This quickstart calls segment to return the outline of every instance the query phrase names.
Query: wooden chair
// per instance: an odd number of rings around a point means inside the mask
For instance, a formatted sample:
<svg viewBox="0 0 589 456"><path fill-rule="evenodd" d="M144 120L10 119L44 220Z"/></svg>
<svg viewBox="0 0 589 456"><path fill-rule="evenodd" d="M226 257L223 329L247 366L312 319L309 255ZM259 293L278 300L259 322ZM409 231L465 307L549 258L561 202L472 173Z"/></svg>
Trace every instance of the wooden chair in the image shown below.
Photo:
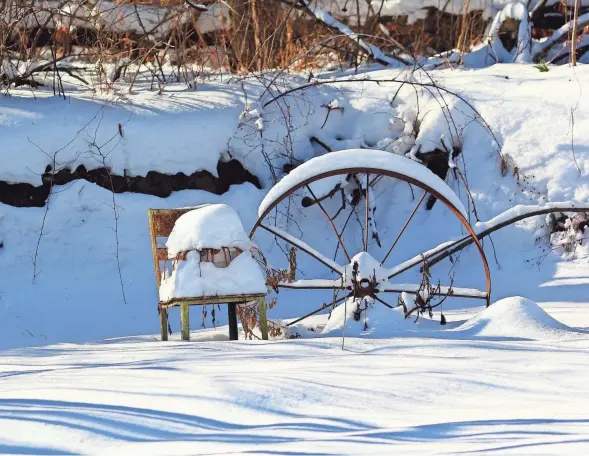
<svg viewBox="0 0 589 456"><path fill-rule="evenodd" d="M176 209L149 209L148 214L154 264L158 294L158 308L160 317L161 335L162 341L168 341L168 307L180 306L181 316L181 326L182 340L190 340L189 319L189 307L195 305L228 304L229 334L230 340L238 340L237 305L257 300L259 308L261 332L263 340L268 340L268 328L266 314L265 294L253 294L214 296L202 296L186 298L174 298L166 302L159 301L159 290L161 283L162 273L167 266L168 252L163 239L169 237L176 222L180 216L192 210L197 209L201 206Z"/></svg>

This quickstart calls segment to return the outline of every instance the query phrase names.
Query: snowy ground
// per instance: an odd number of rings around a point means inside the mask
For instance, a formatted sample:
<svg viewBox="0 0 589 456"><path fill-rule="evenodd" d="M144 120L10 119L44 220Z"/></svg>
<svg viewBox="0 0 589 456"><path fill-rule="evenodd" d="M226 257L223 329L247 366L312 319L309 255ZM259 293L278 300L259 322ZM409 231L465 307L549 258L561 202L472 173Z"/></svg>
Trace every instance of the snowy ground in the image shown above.
<svg viewBox="0 0 589 456"><path fill-rule="evenodd" d="M419 92L393 79L399 70L374 71L367 77L390 82L348 82L353 75L339 74L340 82L307 90L278 103L248 108L246 117L238 117L245 103L260 96L260 85L252 82L202 85L196 92L171 87L161 95L140 90L123 101L75 93L65 102L41 93L36 100L25 90L0 99L1 180L38 183L49 159L33 144L39 144L50 154L58 149L63 163L96 165L89 140L107 141L122 124L124 133L109 157L114 171L141 175L151 170L173 173L215 168L218 159L230 152L264 182L261 190L247 183L219 196L200 191L177 192L165 199L135 194L117 194L121 273L126 297L123 302L117 266L112 194L83 180L61 188L52 197L40 242L39 235L45 209L0 206L0 357L0 452L14 453L224 454L228 453L287 454L365 454L458 453L583 454L589 446L588 421L589 330L587 244L580 245L573 261L565 261L560 251L550 252L542 217L501 230L485 248L493 271L493 301L511 295L529 296L569 329L538 312L483 314L461 329L457 325L477 312L472 303L443 307L450 323L443 331L424 322L422 331L403 330L382 339L347 339L344 352L338 337L270 342L225 342L227 330L194 332L194 343L177 342L178 314L170 316L176 342L158 343L152 335L158 331L157 301L147 224L147 209L179 207L207 203L227 203L236 209L247 231L255 223L258 206L272 185L271 173L260 152L268 154L279 171L289 154L302 161L326 152L308 139L314 135L335 150L362 147L382 148L392 153L409 140L429 152L454 135L463 150L456 163L466 173L481 220L487 220L517 204L571 201L586 205L589 192L589 138L586 93L589 82L588 68L553 68L546 74L526 65L498 65L478 71L447 70L433 73L437 82L467 98L486 119L512 162L503 176L496 143L465 104L451 95L441 100L424 90ZM419 211L394 260L404 260L455 235L456 222L438 203L432 211ZM387 218L380 231L390 239L415 205L407 187L382 188L379 212ZM333 236L316 208L296 213L305 241L333 255ZM319 307L321 297L283 294L269 317L290 320ZM469 249L454 267L464 286L481 278L475 251ZM256 236L255 240L273 264L285 259L272 237ZM301 278L326 278L300 255ZM450 176L446 181L468 208L468 196L458 180ZM403 129L417 117L420 129L417 138L407 138ZM446 122L439 101L445 102L457 125ZM325 105L335 102L346 110L333 112L327 120ZM283 78L290 87L307 80L296 75ZM326 324L324 316L309 320L318 330ZM33 283L33 262L38 241L37 276ZM201 326L195 309L191 329ZM328 211L335 211L337 201L327 201ZM219 311L218 324L227 321ZM413 81L427 81L418 73Z"/></svg>
<svg viewBox="0 0 589 456"><path fill-rule="evenodd" d="M287 131L276 103L263 109L264 135L252 128L254 118L238 126L244 100L240 83L202 85L195 92L173 87L160 96L143 89L123 102L106 101L98 95L91 99L75 91L66 102L39 92L34 100L28 90L16 91L0 105L0 133L2 139L0 180L41 184L40 174L51 160L31 143L41 145L49 153L60 149L60 160L98 166L86 141L97 133L98 141L107 141L123 123L124 134L108 159L116 173L143 174L153 169L171 173L211 169L228 149L264 182L262 191L249 184L234 186L221 197L202 191L179 191L166 199L129 193L116 195L119 218L120 265L128 304L123 302L117 268L112 195L106 190L82 180L59 189L52 197L37 255L38 276L33 284L33 261L45 208L16 208L0 204L0 269L1 349L65 342L89 342L111 337L157 332L156 294L147 221L148 207L168 208L220 202L234 206L248 231L256 220L258 206L273 184L260 153L261 147L276 157L276 168L280 169L286 135L298 159L308 159L325 151L308 140L313 134L336 149L383 143L385 148L399 137L398 117L410 119L415 115L415 90L405 86L393 107L390 102L400 83L370 84L366 82L312 88L287 101L292 109L292 129ZM438 83L458 92L477 106L519 169L519 185L509 171L504 177L493 138L472 119L473 113L454 97L445 96L464 144L457 166L466 171L480 219L487 220L517 204L535 204L551 201L587 202L589 156L585 88L589 82L588 68L553 67L547 74L527 65L498 65L482 70L432 72ZM586 304L589 272L586 247L580 245L576 263L563 261L560 252L546 253L547 239L542 233L542 217L504 229L493 236L498 264L490 243L485 244L493 279L493 300L520 294L541 303L564 300ZM391 260L404 260L458 234L452 217L437 204L432 211L420 211ZM426 152L440 146L440 135L455 136L440 111L440 104L424 92L420 102L421 133L416 141ZM330 227L316 208L297 213L297 222L304 231L303 239L330 257L335 246ZM378 211L389 218L380 233L389 243L415 205L406 187ZM321 299L282 294L278 306L270 312L270 318L293 318L316 309ZM457 286L480 286L480 262L472 248L461 257ZM284 258L271 236L254 238L274 266L284 266ZM302 254L297 256L304 278L321 278ZM333 112L322 129L327 110L319 105L338 99L346 112ZM460 183L451 176L446 181L468 208L468 197ZM371 72L370 78L391 79L401 73L397 70ZM250 100L260 93L259 85L245 83ZM178 314L171 316L172 330L178 330ZM295 76L287 79L291 85L307 81ZM332 214L338 208L335 200L326 207ZM200 327L200 319L193 318L193 329ZM575 128L571 130L571 109L574 113ZM574 132L575 156L571 147ZM226 321L220 312L219 323Z"/></svg>
<svg viewBox="0 0 589 456"><path fill-rule="evenodd" d="M589 335L572 333L536 335L536 340L474 336L466 340L448 335L443 339L408 337L378 340L348 338L342 352L340 338L270 342L156 342L150 337L121 338L88 345L65 344L5 351L0 362L0 453L39 454L301 454L584 454L589 447L588 382ZM545 308L565 323L589 327L589 317L570 312L570 303L554 303ZM193 336L210 338L210 333Z"/></svg>

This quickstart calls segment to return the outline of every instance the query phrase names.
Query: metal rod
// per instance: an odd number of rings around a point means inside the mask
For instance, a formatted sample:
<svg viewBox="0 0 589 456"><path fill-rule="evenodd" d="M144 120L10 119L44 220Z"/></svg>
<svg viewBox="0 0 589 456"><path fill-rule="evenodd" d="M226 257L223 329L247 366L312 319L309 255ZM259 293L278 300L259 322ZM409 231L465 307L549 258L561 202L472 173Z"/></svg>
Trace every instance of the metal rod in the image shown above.
<svg viewBox="0 0 589 456"><path fill-rule="evenodd" d="M342 270L337 268L332 264L328 261L326 261L319 256L313 252L312 248L302 241L296 238L296 243L291 239L283 235L280 231L267 226L263 224L259 224L260 227L269 232L300 249L318 261L323 264L336 273L341 274Z"/></svg>
<svg viewBox="0 0 589 456"><path fill-rule="evenodd" d="M367 252L368 250L369 228L369 213L370 209L369 190L369 172L366 175L366 188L365 201L366 205L365 216L365 232L364 247L364 251Z"/></svg>
<svg viewBox="0 0 589 456"><path fill-rule="evenodd" d="M277 285L278 288L308 290L332 290L343 289L341 283L336 285L314 285L298 286L291 283L285 282L279 282Z"/></svg>
<svg viewBox="0 0 589 456"><path fill-rule="evenodd" d="M379 296L373 295L372 296L373 298L387 307L391 309L394 309L394 307L387 303L383 300L378 297Z"/></svg>
<svg viewBox="0 0 589 456"><path fill-rule="evenodd" d="M340 232L340 236L343 236L344 232L351 217L354 213L354 209L355 208L351 207L351 210L342 228L342 231ZM334 261L337 256L337 254L339 247L339 241L336 246L335 252L333 257Z"/></svg>
<svg viewBox="0 0 589 456"><path fill-rule="evenodd" d="M489 298L486 296L461 294L459 293L453 293L448 296L451 297L464 298L475 299L479 299L486 300ZM399 290L391 289L384 290L380 290L381 293L400 293L404 292L408 294L418 294L418 291ZM447 296L449 293L437 292L432 292L431 295L438 296ZM478 291L480 290L475 290Z"/></svg>
<svg viewBox="0 0 589 456"><path fill-rule="evenodd" d="M288 327L297 323L309 317L314 315L327 308L331 305L336 304L341 302L349 297L349 294L339 299L330 304L324 304L319 308L314 311L287 324L284 326Z"/></svg>
<svg viewBox="0 0 589 456"><path fill-rule="evenodd" d="M417 211L419 207L425 198L428 192L424 192L424 193L420 199L407 220L400 231L395 240L389 249L380 264L384 264L387 259L403 234L407 227Z"/></svg>
<svg viewBox="0 0 589 456"><path fill-rule="evenodd" d="M306 187L322 211L329 222L336 236L344 254L348 262L351 262L351 259L339 234L335 225L323 206L320 201L319 201L310 187L310 185L306 185Z"/></svg>

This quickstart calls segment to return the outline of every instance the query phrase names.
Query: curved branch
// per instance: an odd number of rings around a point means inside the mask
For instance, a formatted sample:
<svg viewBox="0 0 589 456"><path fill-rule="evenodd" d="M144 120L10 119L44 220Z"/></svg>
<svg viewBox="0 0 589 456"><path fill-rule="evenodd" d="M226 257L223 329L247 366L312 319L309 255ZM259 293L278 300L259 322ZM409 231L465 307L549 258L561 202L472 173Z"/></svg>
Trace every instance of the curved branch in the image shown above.
<svg viewBox="0 0 589 456"><path fill-rule="evenodd" d="M298 91L318 86L329 84L362 83L374 83L378 84L385 83L397 83L402 85L406 84L419 87L432 88L449 94L457 98L468 106L476 115L476 120L480 120L495 142L501 151L502 145L488 123L474 106L474 105L461 95L442 86L437 85L433 82L427 83L422 83L414 81L400 80L395 77L390 79L381 79L361 78L333 80L320 80L311 82L285 91L275 96L263 104L264 108L284 97Z"/></svg>
<svg viewBox="0 0 589 456"><path fill-rule="evenodd" d="M385 66L389 66L396 61L406 65L411 64L406 60L398 56L390 57L377 47L367 43L356 33L348 26L338 21L331 15L325 11L313 5L310 0L299 0L295 3L287 0L279 0L289 6L294 6L301 9L308 15L321 22L331 30L343 35L355 46L366 54L370 60Z"/></svg>

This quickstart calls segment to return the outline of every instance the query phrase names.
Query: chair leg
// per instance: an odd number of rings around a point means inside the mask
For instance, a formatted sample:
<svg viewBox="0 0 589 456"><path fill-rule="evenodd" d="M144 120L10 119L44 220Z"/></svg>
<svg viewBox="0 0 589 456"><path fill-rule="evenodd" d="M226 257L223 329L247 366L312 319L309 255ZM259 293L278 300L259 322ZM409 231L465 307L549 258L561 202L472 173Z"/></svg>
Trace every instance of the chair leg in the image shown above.
<svg viewBox="0 0 589 456"><path fill-rule="evenodd" d="M160 308L160 318L161 340L164 341L168 341L168 318L167 309L164 308Z"/></svg>
<svg viewBox="0 0 589 456"><path fill-rule="evenodd" d="M268 333L268 325L266 311L266 302L265 298L261 298L258 302L258 306L260 318L260 325L262 340L269 340Z"/></svg>
<svg viewBox="0 0 589 456"><path fill-rule="evenodd" d="M181 339L185 341L190 341L190 333L189 314L189 310L190 306L186 303L181 303Z"/></svg>
<svg viewBox="0 0 589 456"><path fill-rule="evenodd" d="M237 312L237 303L228 303L228 309L229 331L229 336L230 340L238 340L238 335Z"/></svg>

